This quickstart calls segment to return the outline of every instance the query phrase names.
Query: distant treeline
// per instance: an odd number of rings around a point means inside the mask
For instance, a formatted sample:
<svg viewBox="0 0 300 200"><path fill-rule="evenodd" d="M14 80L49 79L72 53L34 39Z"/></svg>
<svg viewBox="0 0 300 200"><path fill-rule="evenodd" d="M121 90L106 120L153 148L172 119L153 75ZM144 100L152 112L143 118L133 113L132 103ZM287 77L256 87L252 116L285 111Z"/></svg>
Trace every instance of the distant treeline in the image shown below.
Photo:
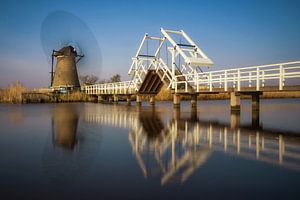
<svg viewBox="0 0 300 200"><path fill-rule="evenodd" d="M121 80L121 76L122 75L116 74L114 75L110 78L109 79L105 79L99 80L100 79L96 76L94 75L80 75L79 78L81 85L90 85L98 83L107 83L120 82Z"/></svg>

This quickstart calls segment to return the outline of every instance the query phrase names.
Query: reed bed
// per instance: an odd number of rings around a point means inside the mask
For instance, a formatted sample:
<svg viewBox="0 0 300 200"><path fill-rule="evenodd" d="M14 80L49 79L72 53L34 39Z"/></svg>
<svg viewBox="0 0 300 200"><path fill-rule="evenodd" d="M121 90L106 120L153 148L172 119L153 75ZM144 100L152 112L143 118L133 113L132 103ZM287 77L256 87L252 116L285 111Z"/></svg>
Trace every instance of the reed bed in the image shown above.
<svg viewBox="0 0 300 200"><path fill-rule="evenodd" d="M22 93L28 91L28 88L27 88L19 82L21 81L15 81L6 88L2 89L0 89L0 102L5 103L21 103L22 101Z"/></svg>

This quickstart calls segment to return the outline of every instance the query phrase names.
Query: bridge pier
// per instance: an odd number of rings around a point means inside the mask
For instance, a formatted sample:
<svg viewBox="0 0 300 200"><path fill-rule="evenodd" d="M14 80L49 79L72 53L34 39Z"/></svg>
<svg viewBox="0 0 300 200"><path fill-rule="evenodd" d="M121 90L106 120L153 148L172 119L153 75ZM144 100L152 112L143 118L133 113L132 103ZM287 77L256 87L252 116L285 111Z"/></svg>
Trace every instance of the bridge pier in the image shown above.
<svg viewBox="0 0 300 200"><path fill-rule="evenodd" d="M178 107L174 107L173 110L173 114L172 112L173 116L172 115L173 119L174 120L180 120L180 108Z"/></svg>
<svg viewBox="0 0 300 200"><path fill-rule="evenodd" d="M191 97L191 106L192 108L196 108L197 106L197 94L192 94Z"/></svg>
<svg viewBox="0 0 300 200"><path fill-rule="evenodd" d="M113 101L113 96L109 96L108 99L109 103L112 103Z"/></svg>
<svg viewBox="0 0 300 200"><path fill-rule="evenodd" d="M230 95L230 101L231 111L240 111L240 93L235 92L231 92Z"/></svg>
<svg viewBox="0 0 300 200"><path fill-rule="evenodd" d="M198 120L197 113L197 107L192 107L191 112L191 114L190 118L192 122L197 121Z"/></svg>
<svg viewBox="0 0 300 200"><path fill-rule="evenodd" d="M142 104L142 102L141 95L136 95L136 104L137 106L141 106Z"/></svg>
<svg viewBox="0 0 300 200"><path fill-rule="evenodd" d="M252 111L259 111L260 103L260 98L259 97L260 93L255 93L251 95L252 97Z"/></svg>
<svg viewBox="0 0 300 200"><path fill-rule="evenodd" d="M99 95L98 98L98 103L102 103L104 101L103 96Z"/></svg>
<svg viewBox="0 0 300 200"><path fill-rule="evenodd" d="M250 96L252 96L252 127L258 127L260 126L259 121L260 104L260 97L259 97L262 92L256 92L258 93L254 93Z"/></svg>
<svg viewBox="0 0 300 200"><path fill-rule="evenodd" d="M114 95L113 98L114 103L118 104L116 103L118 103L118 99L119 99L117 95Z"/></svg>
<svg viewBox="0 0 300 200"><path fill-rule="evenodd" d="M131 95L127 95L126 98L127 105L130 106L131 104Z"/></svg>
<svg viewBox="0 0 300 200"><path fill-rule="evenodd" d="M230 114L230 125L231 129L234 129L239 127L240 125L240 110L232 110Z"/></svg>
<svg viewBox="0 0 300 200"><path fill-rule="evenodd" d="M151 106L154 106L155 104L155 96L150 96L149 102Z"/></svg>
<svg viewBox="0 0 300 200"><path fill-rule="evenodd" d="M252 127L257 128L259 128L260 124L259 123L259 111L257 110L252 110L252 117L251 115L252 121Z"/></svg>
<svg viewBox="0 0 300 200"><path fill-rule="evenodd" d="M173 94L173 107L178 108L180 108L180 104L181 100L180 99L180 95L178 94Z"/></svg>

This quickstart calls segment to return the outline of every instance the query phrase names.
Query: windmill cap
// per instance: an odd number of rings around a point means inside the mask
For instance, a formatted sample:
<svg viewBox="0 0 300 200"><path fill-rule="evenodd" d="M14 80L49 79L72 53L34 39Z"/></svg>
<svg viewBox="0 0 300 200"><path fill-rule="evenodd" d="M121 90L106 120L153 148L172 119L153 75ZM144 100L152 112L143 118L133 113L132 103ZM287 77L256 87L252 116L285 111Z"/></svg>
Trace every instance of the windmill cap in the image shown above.
<svg viewBox="0 0 300 200"><path fill-rule="evenodd" d="M69 45L70 46L66 46L62 48L58 51L56 55L59 56L57 55L69 56L75 54L75 56L77 56L77 52L75 48L74 47Z"/></svg>

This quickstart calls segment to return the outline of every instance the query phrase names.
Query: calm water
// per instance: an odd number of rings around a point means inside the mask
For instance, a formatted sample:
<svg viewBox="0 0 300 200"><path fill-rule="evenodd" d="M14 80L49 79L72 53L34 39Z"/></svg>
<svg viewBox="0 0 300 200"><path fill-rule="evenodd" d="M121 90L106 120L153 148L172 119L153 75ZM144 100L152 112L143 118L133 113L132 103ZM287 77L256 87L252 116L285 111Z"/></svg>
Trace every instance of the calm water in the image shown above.
<svg viewBox="0 0 300 200"><path fill-rule="evenodd" d="M199 101L197 112L191 110L187 102L182 102L181 113L168 102L157 103L155 109L146 105L140 108L134 106L85 103L71 104L54 104L0 105L0 199L196 199L300 199L300 100L262 100L260 117L255 113L251 114L250 101L243 101L241 114L229 112L229 101Z"/></svg>

